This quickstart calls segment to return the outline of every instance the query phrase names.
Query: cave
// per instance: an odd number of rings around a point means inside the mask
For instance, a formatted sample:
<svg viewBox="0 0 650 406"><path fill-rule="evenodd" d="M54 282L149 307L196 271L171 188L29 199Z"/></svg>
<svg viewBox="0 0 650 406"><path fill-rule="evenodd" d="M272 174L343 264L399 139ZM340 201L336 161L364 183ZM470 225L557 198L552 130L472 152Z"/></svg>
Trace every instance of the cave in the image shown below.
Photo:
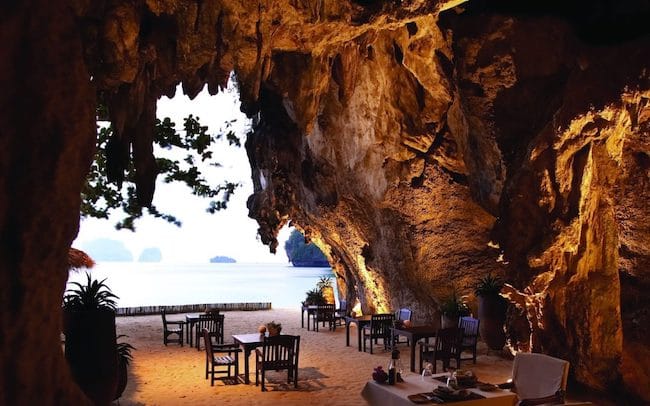
<svg viewBox="0 0 650 406"><path fill-rule="evenodd" d="M575 2L447 1L278 0L241 2L229 0L33 1L0 4L0 161L2 244L0 282L0 404L88 404L74 383L60 349L61 301L67 277L67 252L79 229L80 192L93 158L96 139L96 108L100 100L108 106L118 152L112 161L115 180L132 158L138 175L138 197L145 206L153 197L156 171L152 148L152 129L158 97L173 96L178 83L191 99L205 87L213 94L223 88L232 72L237 78L243 110L256 124L246 143L256 192L248 199L249 215L258 221L261 240L275 251L277 232L290 221L306 231L328 256L345 297L367 312L410 306L421 322L439 319L439 299L453 287L471 296L471 285L489 271L507 280L513 310L511 347L550 354L571 361L571 380L592 389L638 401L650 402L649 296L650 280L650 162L650 5L640 0Z"/></svg>

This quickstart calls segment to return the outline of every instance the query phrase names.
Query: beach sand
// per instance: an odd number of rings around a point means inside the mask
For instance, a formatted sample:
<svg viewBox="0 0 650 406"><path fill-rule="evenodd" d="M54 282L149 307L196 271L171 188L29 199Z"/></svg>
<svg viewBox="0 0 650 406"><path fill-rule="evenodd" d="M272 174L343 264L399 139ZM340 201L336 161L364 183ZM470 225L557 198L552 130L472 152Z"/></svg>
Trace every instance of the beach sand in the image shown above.
<svg viewBox="0 0 650 406"><path fill-rule="evenodd" d="M225 312L225 342L232 342L232 334L255 333L259 325L273 320L282 323L284 334L301 335L298 389L286 383L287 371L267 372L267 392L261 392L260 387L254 385L255 371L253 352L250 359L250 384L226 384L218 379L213 387L205 377L205 351L176 344L163 345L161 315L120 317L116 321L117 333L130 336L119 340L128 342L137 348L133 353L134 358L129 368L129 383L119 403L125 405L266 405L274 404L291 405L365 405L365 401L361 396L362 389L371 376L373 369L379 365L386 368L390 358L390 351L384 351L381 341L372 354L357 351L357 330L353 324L350 329L350 347L345 346L345 327L338 327L333 333L325 327L316 332L301 328L301 315L299 307L295 309L276 309L265 311L235 311ZM483 382L502 383L510 376L512 361L497 354L486 355L486 347L480 343L478 361L476 365L469 361L463 361L460 367L472 369ZM403 343L399 348L406 373L409 374L409 348ZM168 315L168 320L184 320L184 314ZM240 373L243 373L243 355L240 355Z"/></svg>

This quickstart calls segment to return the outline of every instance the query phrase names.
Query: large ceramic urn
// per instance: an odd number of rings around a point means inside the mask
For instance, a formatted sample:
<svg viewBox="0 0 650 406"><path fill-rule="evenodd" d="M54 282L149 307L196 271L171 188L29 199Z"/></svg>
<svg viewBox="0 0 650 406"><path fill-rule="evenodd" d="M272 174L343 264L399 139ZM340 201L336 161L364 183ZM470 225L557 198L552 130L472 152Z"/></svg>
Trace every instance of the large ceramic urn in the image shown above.
<svg viewBox="0 0 650 406"><path fill-rule="evenodd" d="M490 350L502 350L506 341L506 337L504 329L504 325L506 316L507 302L504 298L497 294L487 295L478 296L479 302L478 316L480 320L479 331L482 339L487 345Z"/></svg>

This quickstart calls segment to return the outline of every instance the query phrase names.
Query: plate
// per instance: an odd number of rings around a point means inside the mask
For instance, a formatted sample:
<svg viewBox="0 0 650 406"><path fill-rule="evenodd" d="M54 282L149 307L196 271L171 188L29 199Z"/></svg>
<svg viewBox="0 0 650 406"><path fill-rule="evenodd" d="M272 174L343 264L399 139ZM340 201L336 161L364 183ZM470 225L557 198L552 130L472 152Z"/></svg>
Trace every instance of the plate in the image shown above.
<svg viewBox="0 0 650 406"><path fill-rule="evenodd" d="M491 392L499 389L497 386L489 383L485 383L483 384L479 384L477 387L479 390L487 392Z"/></svg>
<svg viewBox="0 0 650 406"><path fill-rule="evenodd" d="M413 403L417 404L421 404L442 403L440 398L439 400L433 393L429 392L430 393L420 393L412 395L408 395L407 398Z"/></svg>

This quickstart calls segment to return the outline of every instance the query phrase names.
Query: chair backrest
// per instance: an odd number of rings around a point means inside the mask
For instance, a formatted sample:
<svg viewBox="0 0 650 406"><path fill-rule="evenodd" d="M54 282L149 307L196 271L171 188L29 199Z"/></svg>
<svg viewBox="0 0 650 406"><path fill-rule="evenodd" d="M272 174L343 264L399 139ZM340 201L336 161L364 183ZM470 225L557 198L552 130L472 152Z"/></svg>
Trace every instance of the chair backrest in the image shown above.
<svg viewBox="0 0 650 406"><path fill-rule="evenodd" d="M300 336L288 335L279 335L275 336L264 336L262 353L263 355L262 361L265 369L285 369L291 366L297 368L299 355Z"/></svg>
<svg viewBox="0 0 650 406"><path fill-rule="evenodd" d="M479 323L480 323L479 319L474 318L470 317L462 317L459 319L459 323L458 327L464 329L464 340L463 338L464 343L471 341L475 343L478 337Z"/></svg>
<svg viewBox="0 0 650 406"><path fill-rule="evenodd" d="M410 321L412 317L412 312L410 309L406 308L400 308L396 313L396 320L401 321L409 320Z"/></svg>
<svg viewBox="0 0 650 406"><path fill-rule="evenodd" d="M163 323L164 329L167 330L167 326L166 313L164 309L161 310L161 315Z"/></svg>
<svg viewBox="0 0 650 406"><path fill-rule="evenodd" d="M210 334L216 335L218 343L223 343L223 331L224 315L216 313L200 314L197 323L197 331L201 331L206 328Z"/></svg>
<svg viewBox="0 0 650 406"><path fill-rule="evenodd" d="M387 337L390 333L390 329L393 325L395 319L395 315L391 313L385 314L376 314L371 316L370 326L370 330L373 337Z"/></svg>
<svg viewBox="0 0 650 406"><path fill-rule="evenodd" d="M435 351L444 358L448 357L454 354L458 351L463 335L463 329L453 327L451 328L445 328L437 330L436 338L436 342Z"/></svg>
<svg viewBox="0 0 650 406"><path fill-rule="evenodd" d="M347 302L345 299L341 299L339 302L339 310L345 314L346 315L348 315L349 311L348 309Z"/></svg>
<svg viewBox="0 0 650 406"><path fill-rule="evenodd" d="M569 362L564 360L537 353L520 353L515 354L513 365L512 376L515 391L520 399L539 398L554 395L559 389L566 390L566 386L569 368Z"/></svg>
<svg viewBox="0 0 650 406"><path fill-rule="evenodd" d="M208 329L204 327L201 331L204 339L205 345L206 355L208 360L212 360L214 359L213 352L212 342L210 338L210 333Z"/></svg>
<svg viewBox="0 0 650 406"><path fill-rule="evenodd" d="M333 304L325 304L323 305L318 305L316 311L318 320L333 320L335 315L335 305Z"/></svg>

